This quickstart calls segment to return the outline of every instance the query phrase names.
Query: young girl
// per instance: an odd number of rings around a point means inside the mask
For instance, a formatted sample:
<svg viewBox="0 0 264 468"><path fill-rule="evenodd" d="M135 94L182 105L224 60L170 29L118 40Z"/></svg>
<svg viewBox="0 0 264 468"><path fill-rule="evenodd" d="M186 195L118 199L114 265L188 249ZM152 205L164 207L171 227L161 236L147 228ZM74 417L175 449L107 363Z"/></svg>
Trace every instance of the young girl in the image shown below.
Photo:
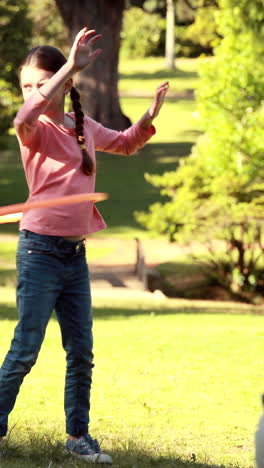
<svg viewBox="0 0 264 468"><path fill-rule="evenodd" d="M65 387L65 408L67 440L66 447L70 453L90 463L112 463L111 457L101 451L98 442L90 436L88 431L91 381L93 362L92 318L89 276L85 255L85 235L104 228L105 224L99 212L91 202L84 202L79 204L30 210L24 214L20 224L20 234L17 256L18 282L17 287L17 303L19 319L10 348L0 370L0 439L6 435L9 415L13 408L23 379L35 363L45 334L46 327L54 308L61 330L63 346L66 352L67 365ZM101 53L101 49L93 50L94 43L103 36L84 28L77 34L67 61L58 49L48 46L39 46L31 50L20 68L20 81L25 102L18 113L14 122L29 190L29 201L42 200L72 194L93 192L95 184L95 149L113 153L129 155L144 145L155 131L151 121L157 116L168 88L168 82L164 83L157 89L153 103L140 121L123 132L107 129L82 113L78 92L73 86L72 78L75 73L85 68ZM64 113L64 98L68 92L71 96L74 113Z"/></svg>

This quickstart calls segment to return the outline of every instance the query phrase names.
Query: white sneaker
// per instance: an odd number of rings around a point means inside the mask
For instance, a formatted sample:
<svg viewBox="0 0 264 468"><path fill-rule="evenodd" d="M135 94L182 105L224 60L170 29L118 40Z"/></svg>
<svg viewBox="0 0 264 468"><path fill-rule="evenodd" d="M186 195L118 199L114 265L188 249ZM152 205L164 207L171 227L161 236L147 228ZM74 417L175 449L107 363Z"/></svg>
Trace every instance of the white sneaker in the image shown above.
<svg viewBox="0 0 264 468"><path fill-rule="evenodd" d="M112 459L109 455L102 453L99 444L97 440L92 438L89 434L87 434L77 439L67 439L65 446L66 450L72 455L89 463L94 464L112 464Z"/></svg>

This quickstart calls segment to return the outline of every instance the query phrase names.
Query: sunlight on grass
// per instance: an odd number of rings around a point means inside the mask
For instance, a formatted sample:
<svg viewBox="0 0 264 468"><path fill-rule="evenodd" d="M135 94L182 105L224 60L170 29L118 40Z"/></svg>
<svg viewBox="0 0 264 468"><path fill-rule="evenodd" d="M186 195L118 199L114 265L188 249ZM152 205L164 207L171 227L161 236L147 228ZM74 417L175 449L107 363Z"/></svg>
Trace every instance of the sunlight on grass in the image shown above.
<svg viewBox="0 0 264 468"><path fill-rule="evenodd" d="M163 143L188 142L196 140L199 124L194 114L195 108L195 102L190 100L180 100L182 101L167 100L164 105L159 115L154 122L156 133L151 139L148 144ZM122 98L121 101L123 112L127 115L135 122L146 112L152 101L151 99L139 98Z"/></svg>
<svg viewBox="0 0 264 468"><path fill-rule="evenodd" d="M199 77L198 73L199 61L196 59L177 59L177 69L174 71L166 70L163 57L147 57L147 58L132 60L121 58L119 69L120 74L119 89L121 94L124 93L136 94L137 92L149 94L163 81L170 81L170 94L188 89L196 89L199 82Z"/></svg>
<svg viewBox="0 0 264 468"><path fill-rule="evenodd" d="M98 291L94 296L95 369L92 396L91 431L116 458L117 466L144 467L155 465L160 467L173 466L188 468L193 453L199 467L211 468L213 464L225 468L236 466L242 468L251 468L253 463L253 434L260 409L259 396L262 391L263 372L262 355L264 334L262 325L264 317L255 315L227 315L223 304L197 307L190 301L158 299L153 296L145 300L137 298L127 300L104 296ZM13 428L10 444L18 447L13 456L12 465L8 463L8 450L5 458L7 467L14 466L20 457L22 467L27 456L28 467L47 466L52 459L55 466L69 466L62 450L64 436L63 392L65 365L58 324L53 318L48 325L46 338L37 363L23 385L9 423ZM1 288L1 309L6 310L6 318L2 314L0 354L1 360L7 351L15 324L15 303L11 300L12 290ZM171 465L178 459L179 464Z"/></svg>
<svg viewBox="0 0 264 468"><path fill-rule="evenodd" d="M141 468L155 466L162 468L253 468L253 436L260 411L260 396L263 391L263 307L236 303L168 299L159 295L134 294L108 293L98 290L93 290L95 354L95 367L92 393L91 432L114 458L116 467ZM107 191L111 197L99 207L110 227L95 236L137 237L152 236L135 223L132 212L145 209L153 202L161 199L159 191L144 181L144 172L161 174L165 170L175 170L181 158L187 156L200 133L199 122L195 117L195 101L168 99L155 123L157 132L148 145L134 157L128 158L98 154L98 168L97 191ZM4 447L0 468L58 468L83 467L83 463L72 459L62 451L65 437L63 403L65 360L58 323L53 317L48 326L45 340L37 363L25 380L10 419L11 436ZM157 84L169 78L171 94L190 89L196 89L199 81L197 60L177 60L177 71L164 71L164 57L138 60L121 60L119 90L125 95L136 95L140 92L153 97ZM2 237L0 249L0 362L8 351L17 319L14 284L16 280L15 255L17 240ZM26 200L27 191L16 139L11 135L1 137L1 205ZM122 97L121 101L123 110L135 123L150 105L151 99ZM112 248L106 244L101 248L93 243L87 242L87 257L91 262L112 253ZM1 232L18 232L18 224L1 226Z"/></svg>

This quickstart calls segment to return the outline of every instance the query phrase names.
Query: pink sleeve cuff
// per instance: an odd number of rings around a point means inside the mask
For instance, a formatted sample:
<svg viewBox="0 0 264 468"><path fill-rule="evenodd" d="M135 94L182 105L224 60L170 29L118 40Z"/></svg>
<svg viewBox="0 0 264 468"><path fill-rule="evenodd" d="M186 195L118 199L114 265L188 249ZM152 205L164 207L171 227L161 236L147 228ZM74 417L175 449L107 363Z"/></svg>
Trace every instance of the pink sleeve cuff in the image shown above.
<svg viewBox="0 0 264 468"><path fill-rule="evenodd" d="M142 128L138 122L137 124L134 125L137 125L141 132L148 134L150 136L154 135L155 133L156 135L156 128L152 125L147 129Z"/></svg>
<svg viewBox="0 0 264 468"><path fill-rule="evenodd" d="M154 125L151 125L148 130L148 133L152 135L155 135L156 133L156 127L155 129Z"/></svg>

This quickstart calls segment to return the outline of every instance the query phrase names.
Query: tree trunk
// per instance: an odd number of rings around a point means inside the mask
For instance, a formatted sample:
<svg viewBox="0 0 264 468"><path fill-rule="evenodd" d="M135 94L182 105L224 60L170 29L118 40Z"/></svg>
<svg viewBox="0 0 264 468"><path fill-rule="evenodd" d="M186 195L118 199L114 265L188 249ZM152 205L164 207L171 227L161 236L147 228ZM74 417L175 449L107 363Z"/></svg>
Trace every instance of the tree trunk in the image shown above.
<svg viewBox="0 0 264 468"><path fill-rule="evenodd" d="M174 0L166 0L167 7L166 14L166 49L165 53L166 63L166 67L171 70L175 70L175 55L174 51L175 47L175 9Z"/></svg>
<svg viewBox="0 0 264 468"><path fill-rule="evenodd" d="M116 0L109 2L109 0L55 0L61 15L69 32L69 38L72 44L77 32L81 29L86 26L90 29L94 29L99 33L103 34L103 38L95 46L103 49L103 53L89 66L79 74L75 82L81 94L82 107L84 112L107 127L120 130L127 128L132 123L122 112L119 101L118 88L118 66L120 42L120 34L122 23L123 12L125 7L125 0Z"/></svg>

